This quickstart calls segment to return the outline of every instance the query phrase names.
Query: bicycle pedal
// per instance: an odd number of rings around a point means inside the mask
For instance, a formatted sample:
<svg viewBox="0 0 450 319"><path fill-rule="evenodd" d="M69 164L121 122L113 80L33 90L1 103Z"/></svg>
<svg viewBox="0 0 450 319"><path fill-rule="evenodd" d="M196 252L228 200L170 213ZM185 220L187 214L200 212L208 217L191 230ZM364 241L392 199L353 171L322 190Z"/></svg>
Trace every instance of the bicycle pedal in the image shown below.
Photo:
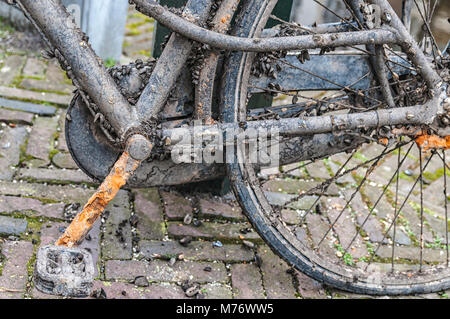
<svg viewBox="0 0 450 319"><path fill-rule="evenodd" d="M70 248L62 246L57 246L50 245L39 248L37 254L37 258L35 270L35 282L36 288L42 292L49 294L67 297L86 297L90 295L92 289L94 277L94 267L91 255L85 250L77 248Z"/></svg>

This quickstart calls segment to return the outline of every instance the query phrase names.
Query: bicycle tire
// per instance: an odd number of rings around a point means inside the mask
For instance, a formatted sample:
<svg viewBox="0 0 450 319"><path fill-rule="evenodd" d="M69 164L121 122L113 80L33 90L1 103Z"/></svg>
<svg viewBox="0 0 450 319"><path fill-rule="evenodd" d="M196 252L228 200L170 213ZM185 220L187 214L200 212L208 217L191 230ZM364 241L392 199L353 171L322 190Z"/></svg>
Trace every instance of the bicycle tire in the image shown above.
<svg viewBox="0 0 450 319"><path fill-rule="evenodd" d="M233 161L227 165L228 174L232 187L239 202L249 220L262 238L276 254L305 274L327 285L354 293L380 295L399 295L428 293L450 289L450 269L425 271L422 276L411 278L404 276L400 278L386 274L381 278L372 276L366 273L355 274L353 270L347 272L347 269L337 267L331 262L317 255L304 243L299 243L295 246L288 240L289 236L280 224L273 226L271 218L271 207L268 203L262 190L257 186L255 173L251 164L239 162L239 152L236 150L233 156ZM250 53L232 52L225 63L221 92L224 107L223 118L225 122L241 122L246 111L247 84L254 55ZM234 34L243 37L258 37L266 23L273 7L277 1L271 0L250 0L235 24L238 27L234 30Z"/></svg>

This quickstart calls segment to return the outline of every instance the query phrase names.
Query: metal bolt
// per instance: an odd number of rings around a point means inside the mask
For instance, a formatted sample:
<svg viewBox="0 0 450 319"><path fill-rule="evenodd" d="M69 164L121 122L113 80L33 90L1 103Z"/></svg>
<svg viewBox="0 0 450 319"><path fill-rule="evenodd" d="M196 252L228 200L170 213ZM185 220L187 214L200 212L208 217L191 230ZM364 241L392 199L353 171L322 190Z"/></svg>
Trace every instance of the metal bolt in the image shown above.
<svg viewBox="0 0 450 319"><path fill-rule="evenodd" d="M152 144L143 136L139 134L134 134L128 141L127 145L127 149L131 157L136 160L141 161L145 160L146 159L150 156L152 149Z"/></svg>
<svg viewBox="0 0 450 319"><path fill-rule="evenodd" d="M406 119L409 120L413 119L415 116L414 114L407 112L406 115Z"/></svg>

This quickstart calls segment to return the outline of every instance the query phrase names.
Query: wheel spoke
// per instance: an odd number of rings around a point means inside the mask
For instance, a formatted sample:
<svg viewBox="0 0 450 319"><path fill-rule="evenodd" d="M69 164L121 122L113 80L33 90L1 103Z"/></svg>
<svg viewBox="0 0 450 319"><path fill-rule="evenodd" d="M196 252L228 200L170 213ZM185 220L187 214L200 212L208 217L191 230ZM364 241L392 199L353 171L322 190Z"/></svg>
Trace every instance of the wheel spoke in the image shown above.
<svg viewBox="0 0 450 319"><path fill-rule="evenodd" d="M366 267L366 271L368 267L372 262L374 257L375 256L382 245L393 225L396 222L400 212L401 212L403 208L407 202L417 184L419 180L419 179L420 178L416 179L414 183L410 189L407 195L403 201L402 204L395 215L394 216L393 220L389 227L385 233L382 240L381 240L376 249L372 255L367 266ZM427 161L423 169L427 169L426 168L430 162L433 157L433 154Z"/></svg>
<svg viewBox="0 0 450 319"><path fill-rule="evenodd" d="M381 157L379 157L375 162L371 164L371 166L367 169L364 177L350 197L350 198L346 203L344 207L342 208L337 217L323 237L319 243L319 245L323 242L328 234L334 227L339 219L348 207L350 203L359 191L375 168L377 166L381 159ZM387 149L386 147L385 150Z"/></svg>
<svg viewBox="0 0 450 319"><path fill-rule="evenodd" d="M445 216L446 236L446 257L447 263L446 261L447 268L449 265L449 236L449 230L448 225L449 221L448 216L448 212L447 183L447 169L446 160L445 162L446 157L445 150L443 150L442 153L442 158L444 165L443 164L444 177L443 175L444 181L444 202Z"/></svg>
<svg viewBox="0 0 450 319"><path fill-rule="evenodd" d="M380 201L385 194L389 186L392 182L395 177L395 176L399 176L399 174L401 166L406 159L412 149L414 145L411 141L411 145L409 148L407 152L403 157L403 158L400 162L396 170L388 182L385 186L382 193L381 194L375 202L366 216L363 222L360 226L361 230L364 227ZM348 252L349 249L358 236L358 231L356 231L356 232L350 243L346 248L345 252ZM399 158L400 156L401 145L398 149Z"/></svg>
<svg viewBox="0 0 450 319"><path fill-rule="evenodd" d="M414 2L425 25L428 33L432 40L434 46L433 50L433 54L435 54L435 47L437 50L437 52L440 58L442 58L442 56L436 41L431 29L430 25L428 21L425 17L418 5L417 0L414 0ZM425 7L425 3L424 6L424 10L426 11ZM436 61L436 56L435 59Z"/></svg>
<svg viewBox="0 0 450 319"><path fill-rule="evenodd" d="M320 199L324 196L326 192L329 188L331 184L331 182L329 182L323 189L322 193L320 193L316 200L314 202L311 206L302 217L299 223L299 225L302 225L304 222L308 214L312 213L312 212L318 203ZM340 167L335 175L339 175L340 173L344 168L350 161L353 157L356 151L356 149L347 159L345 163Z"/></svg>
<svg viewBox="0 0 450 319"><path fill-rule="evenodd" d="M399 178L400 174L400 169L402 165L403 161L400 160L401 156L401 148L400 148L398 153L397 164L397 168L395 176L396 176L395 198L394 205L394 216L397 215L398 203ZM396 224L398 223L394 223L393 238L392 252L391 261L391 272L394 272L395 248L396 239L395 241L396 232ZM406 157L409 153L409 152L412 148L413 144L412 144L406 155L405 154L404 159L406 159Z"/></svg>
<svg viewBox="0 0 450 319"><path fill-rule="evenodd" d="M356 30L360 30L360 28L356 27L347 21L348 20L342 17L334 11L329 8L330 7L326 6L319 1L317 0L312 0L319 5L327 11L329 12L338 18L343 22L351 26Z"/></svg>
<svg viewBox="0 0 450 319"><path fill-rule="evenodd" d="M423 206L423 171L422 154L422 150L419 146L419 153L420 151L419 157L420 173L419 177L420 181L420 270L418 271L422 271L423 261L423 251L424 245L423 232L424 220L423 211L424 213Z"/></svg>
<svg viewBox="0 0 450 319"><path fill-rule="evenodd" d="M310 75L320 79L320 80L324 81L341 88L343 90L351 92L359 96L359 92L356 91L352 89L348 86L343 86L340 84L328 79L309 71L303 68L301 68L290 63L286 61L282 60L279 59L280 62L293 68L297 69ZM373 98L369 96L364 96L367 98L373 101L378 103L382 103L380 100Z"/></svg>

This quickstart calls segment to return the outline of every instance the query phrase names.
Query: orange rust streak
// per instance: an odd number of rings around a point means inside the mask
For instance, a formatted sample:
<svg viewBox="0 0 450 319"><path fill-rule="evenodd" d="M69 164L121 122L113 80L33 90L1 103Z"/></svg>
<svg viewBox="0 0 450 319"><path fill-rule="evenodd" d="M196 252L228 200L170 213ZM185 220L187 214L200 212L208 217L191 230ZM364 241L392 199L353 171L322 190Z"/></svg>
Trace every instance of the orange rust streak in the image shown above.
<svg viewBox="0 0 450 319"><path fill-rule="evenodd" d="M380 138L379 141L380 143L386 146L388 145L389 141L387 138Z"/></svg>
<svg viewBox="0 0 450 319"><path fill-rule="evenodd" d="M137 168L141 162L132 159L127 152L124 152L118 160L109 174L105 179L96 192L89 200L81 212L77 215L61 237L57 241L55 245L71 247L80 242L90 230L95 222L100 216L108 204L116 195L122 186L124 186L131 175Z"/></svg>
<svg viewBox="0 0 450 319"><path fill-rule="evenodd" d="M450 149L450 136L442 137L435 135L431 135L423 134L418 136L417 136L415 140L416 144L423 150L421 151L427 151L431 149L443 149L445 150Z"/></svg>

